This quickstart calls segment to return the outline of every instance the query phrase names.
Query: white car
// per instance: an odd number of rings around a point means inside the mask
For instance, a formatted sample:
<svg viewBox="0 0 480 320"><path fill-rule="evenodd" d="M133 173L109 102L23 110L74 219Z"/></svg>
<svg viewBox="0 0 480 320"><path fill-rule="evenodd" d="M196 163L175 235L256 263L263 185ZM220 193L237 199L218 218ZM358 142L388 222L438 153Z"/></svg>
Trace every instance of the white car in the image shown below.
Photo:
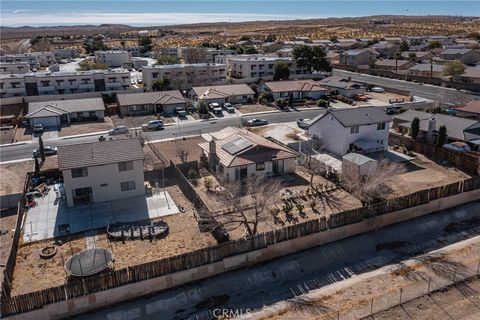
<svg viewBox="0 0 480 320"><path fill-rule="evenodd" d="M164 124L162 120L154 120L150 121L146 124L144 124L141 126L143 131L159 130L164 129Z"/></svg>
<svg viewBox="0 0 480 320"><path fill-rule="evenodd" d="M45 157L46 156L56 155L57 153L57 147L44 146ZM33 152L33 158L41 156L39 155L41 154L39 149L34 149Z"/></svg>
<svg viewBox="0 0 480 320"><path fill-rule="evenodd" d="M372 92L379 93L384 93L385 91L385 89L381 87L373 87L369 90Z"/></svg>
<svg viewBox="0 0 480 320"><path fill-rule="evenodd" d="M298 127L303 129L307 129L308 128L310 119L297 119L296 122Z"/></svg>
<svg viewBox="0 0 480 320"><path fill-rule="evenodd" d="M115 127L109 130L108 133L110 135L114 135L128 133L128 128L125 126L117 126L119 127Z"/></svg>
<svg viewBox="0 0 480 320"><path fill-rule="evenodd" d="M217 103L211 103L209 106L210 111L216 113L222 113L222 109L220 105Z"/></svg>

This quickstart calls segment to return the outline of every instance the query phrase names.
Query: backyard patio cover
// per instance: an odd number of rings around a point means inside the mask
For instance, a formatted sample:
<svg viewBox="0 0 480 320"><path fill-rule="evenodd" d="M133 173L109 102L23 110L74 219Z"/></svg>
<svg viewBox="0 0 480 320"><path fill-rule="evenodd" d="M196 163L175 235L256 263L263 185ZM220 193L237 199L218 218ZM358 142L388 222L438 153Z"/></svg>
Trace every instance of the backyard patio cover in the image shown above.
<svg viewBox="0 0 480 320"><path fill-rule="evenodd" d="M365 151L370 152L381 150L383 150L385 146L375 141L359 140L354 142L353 141L353 145Z"/></svg>

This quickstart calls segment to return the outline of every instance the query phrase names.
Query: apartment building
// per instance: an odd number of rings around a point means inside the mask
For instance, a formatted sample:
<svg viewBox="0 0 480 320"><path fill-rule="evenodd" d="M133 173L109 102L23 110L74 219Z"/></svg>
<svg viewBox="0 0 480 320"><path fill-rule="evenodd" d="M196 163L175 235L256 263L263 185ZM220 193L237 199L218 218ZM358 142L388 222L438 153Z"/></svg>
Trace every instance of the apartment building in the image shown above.
<svg viewBox="0 0 480 320"><path fill-rule="evenodd" d="M5 63L28 63L31 67L35 67L35 68L39 67L37 57L30 54L12 54L10 55L6 55L0 56L0 62Z"/></svg>
<svg viewBox="0 0 480 320"><path fill-rule="evenodd" d="M0 75L0 97L4 98L18 96L28 96L71 93L91 92L108 91L120 91L128 89L131 83L130 74L127 70L121 69L115 70L97 70L81 72L65 73L66 72L18 74L6 75Z"/></svg>
<svg viewBox="0 0 480 320"><path fill-rule="evenodd" d="M108 67L122 67L130 63L131 58L131 54L127 51L118 51L111 50L107 51L96 51L95 54L95 61L96 63L100 63L108 65Z"/></svg>
<svg viewBox="0 0 480 320"><path fill-rule="evenodd" d="M184 63L188 64L201 63L214 63L218 56L235 55L237 50L223 49L208 48L198 47L178 47L178 57L182 58Z"/></svg>
<svg viewBox="0 0 480 320"><path fill-rule="evenodd" d="M39 67L47 67L52 65L53 64L57 63L57 60L55 54L52 52L34 52L30 54L35 57Z"/></svg>
<svg viewBox="0 0 480 320"><path fill-rule="evenodd" d="M231 78L242 79L247 79L248 82L255 82L261 79L269 80L273 78L273 68L276 62L284 62L289 66L291 78L296 76L294 75L307 74L307 71L303 69L297 68L293 59L289 57L267 56L231 56L227 58L228 73Z"/></svg>
<svg viewBox="0 0 480 320"><path fill-rule="evenodd" d="M144 85L151 89L153 82L167 78L170 80L170 85L171 89L177 89L184 90L189 89L197 85L203 85L226 84L227 74L227 67L225 64L207 63L203 63L199 64L186 64L164 65L147 66L142 68L142 73Z"/></svg>
<svg viewBox="0 0 480 320"><path fill-rule="evenodd" d="M7 62L0 62L0 74L22 74L29 73L30 71L30 65L26 62L20 62L16 63L16 62L11 63Z"/></svg>

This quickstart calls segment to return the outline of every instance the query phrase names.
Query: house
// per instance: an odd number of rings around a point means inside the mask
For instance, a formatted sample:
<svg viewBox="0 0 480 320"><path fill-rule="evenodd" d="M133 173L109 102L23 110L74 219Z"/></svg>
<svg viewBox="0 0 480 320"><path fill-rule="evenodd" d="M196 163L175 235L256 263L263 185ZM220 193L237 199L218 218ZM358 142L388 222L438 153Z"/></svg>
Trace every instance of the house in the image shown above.
<svg viewBox="0 0 480 320"><path fill-rule="evenodd" d="M146 87L151 88L153 83L158 80L168 78L170 82L170 87L173 89L187 90L197 85L215 85L226 84L227 74L227 67L225 64L209 63L200 63L198 64L185 64L163 65L158 65L143 67L142 72L143 82Z"/></svg>
<svg viewBox="0 0 480 320"><path fill-rule="evenodd" d="M413 76L422 77L428 77L432 76L434 78L442 78L443 76L444 69L444 65L437 64L433 64L427 63L429 64L417 64L413 66L409 69L409 74Z"/></svg>
<svg viewBox="0 0 480 320"><path fill-rule="evenodd" d="M31 126L40 124L46 127L57 127L63 125L68 125L73 122L90 121L103 121L105 108L102 98L88 98L86 99L58 100L58 101L31 102L28 105L28 113L26 117L29 121Z"/></svg>
<svg viewBox="0 0 480 320"><path fill-rule="evenodd" d="M479 91L480 85L480 66L478 67L466 67L463 74L458 76L453 77L453 81L458 83L462 83L473 84L473 85L477 84L479 86L476 86L476 91Z"/></svg>
<svg viewBox="0 0 480 320"><path fill-rule="evenodd" d="M58 168L62 172L67 203L69 207L132 197L145 194L144 179L144 155L142 146L137 139L121 139L88 143L67 145L58 147Z"/></svg>
<svg viewBox="0 0 480 320"><path fill-rule="evenodd" d="M378 54L376 54L374 50L360 49L350 50L340 53L339 64L350 66L358 67L360 65L370 65L374 63Z"/></svg>
<svg viewBox="0 0 480 320"><path fill-rule="evenodd" d="M226 181L238 181L250 177L257 177L259 178L288 173L293 173L295 169L296 152L289 148L285 147L245 129L229 127L219 131L208 135L209 142L199 144L209 161L210 166L220 177Z"/></svg>
<svg viewBox="0 0 480 320"><path fill-rule="evenodd" d="M361 154L352 152L347 154L342 157L342 175L349 177L359 177L370 176L374 175L377 169L378 164L376 160Z"/></svg>
<svg viewBox="0 0 480 320"><path fill-rule="evenodd" d="M439 57L444 60L459 60L463 63L467 65L474 65L479 62L480 62L480 52L476 50L472 49L446 49L439 54Z"/></svg>
<svg viewBox="0 0 480 320"><path fill-rule="evenodd" d="M312 80L293 80L289 81L281 81L265 82L259 85L257 90L260 92L263 91L270 92L275 100L280 98L287 99L291 94L293 99L298 100L307 98L317 100L323 97L328 94L330 90L326 88L319 82Z"/></svg>
<svg viewBox="0 0 480 320"><path fill-rule="evenodd" d="M188 98L197 102L200 100L203 100L209 104L212 103L217 103L221 105L228 102L234 104L253 102L255 93L248 85L244 84L233 84L231 85L212 86L198 87L193 87L187 94Z"/></svg>
<svg viewBox="0 0 480 320"><path fill-rule="evenodd" d="M309 135L316 139L320 139L320 144L330 152L342 156L353 150L362 150L367 153L387 150L389 125L391 118L380 108L376 106L370 106L368 107L359 107L351 109L337 109L329 110L314 119L308 129Z"/></svg>
<svg viewBox="0 0 480 320"><path fill-rule="evenodd" d="M420 121L420 127L419 138L425 138L431 142L437 141L436 140L440 126L445 126L447 130L447 136L448 142L453 142L458 141L467 143L471 141L480 139L480 122L476 120L441 114L433 114L412 110L407 110L406 112L393 116L393 127L403 128L405 130L410 129L412 121L416 116Z"/></svg>
<svg viewBox="0 0 480 320"><path fill-rule="evenodd" d="M468 102L465 106L453 108L456 111L456 116L461 116L469 118L475 118L480 120L480 100L475 100Z"/></svg>
<svg viewBox="0 0 480 320"><path fill-rule="evenodd" d="M4 98L16 96L30 96L73 93L109 91L119 91L128 89L131 83L129 70L120 69L112 69L110 70L95 70L79 72L49 72L7 75L0 75L0 97Z"/></svg>
<svg viewBox="0 0 480 320"><path fill-rule="evenodd" d="M109 67L122 67L127 65L130 63L131 55L128 51L115 50L110 50L106 51L95 51L95 62L98 63L105 64Z"/></svg>
<svg viewBox="0 0 480 320"><path fill-rule="evenodd" d="M338 95L341 95L349 98L353 98L357 95L364 95L366 87L361 84L354 82L352 82L350 78L344 78L340 76L331 76L320 80L320 85L329 89L333 91L337 92Z"/></svg>
<svg viewBox="0 0 480 320"><path fill-rule="evenodd" d="M266 53L271 53L275 52L279 50L283 47L284 43L282 42L266 42L260 46L260 50L261 50Z"/></svg>
<svg viewBox="0 0 480 320"><path fill-rule="evenodd" d="M393 57L400 49L399 45L395 44L396 43L383 42L379 42L370 46L370 48L375 50L376 51L383 57Z"/></svg>
<svg viewBox="0 0 480 320"><path fill-rule="evenodd" d="M404 51L403 53L402 51L401 57L404 59L412 60L418 62L420 62L424 60L431 60L429 59L433 58L433 54L430 52L424 52Z"/></svg>
<svg viewBox="0 0 480 320"><path fill-rule="evenodd" d="M416 62L409 60L403 60L397 59L399 60L391 59L380 59L375 62L374 67L375 69L380 70L387 71L406 70L414 66Z"/></svg>
<svg viewBox="0 0 480 320"><path fill-rule="evenodd" d="M117 97L117 101L121 115L124 116L126 115L131 116L149 114L174 114L177 108L186 109L189 105L188 100L183 97L180 91L176 90L172 90L170 91L159 91L140 93L118 94Z"/></svg>

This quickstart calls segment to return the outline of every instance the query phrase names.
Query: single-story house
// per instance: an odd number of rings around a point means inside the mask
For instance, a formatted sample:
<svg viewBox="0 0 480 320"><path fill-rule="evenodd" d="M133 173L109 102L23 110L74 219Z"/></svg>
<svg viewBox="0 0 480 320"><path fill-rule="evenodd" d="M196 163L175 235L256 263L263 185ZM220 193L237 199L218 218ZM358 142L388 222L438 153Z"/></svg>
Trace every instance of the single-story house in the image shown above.
<svg viewBox="0 0 480 320"><path fill-rule="evenodd" d="M408 110L400 114L393 116L393 127L399 127L407 130L411 128L411 123L416 116L420 121L420 129L419 136L420 138L424 137L432 142L436 140L440 127L445 125L447 132L447 136L448 142L452 142L457 141L469 143L480 139L480 122L476 120L442 114L433 114L412 110Z"/></svg>
<svg viewBox="0 0 480 320"><path fill-rule="evenodd" d="M337 155L342 156L346 154L350 151L361 150L365 153L384 151L388 149L388 139L389 125L391 118L379 107L373 105L368 107L360 107L345 109L337 109L329 110L313 119L307 131L313 139L318 139L321 145L327 150Z"/></svg>
<svg viewBox="0 0 480 320"><path fill-rule="evenodd" d="M192 100L196 103L200 100L203 100L208 103L217 103L221 105L228 102L234 104L242 103L253 102L255 93L247 84L233 84L231 85L210 86L198 87L193 87L187 94L188 98Z"/></svg>
<svg viewBox="0 0 480 320"><path fill-rule="evenodd" d="M437 64L433 64L427 63L429 64L417 64L410 68L409 70L409 74L413 76L424 77L428 77L432 76L434 78L441 78L444 76L443 74L445 66L443 65Z"/></svg>
<svg viewBox="0 0 480 320"><path fill-rule="evenodd" d="M28 104L28 113L26 117L29 121L31 126L41 124L45 127L57 127L63 125L68 125L72 122L104 120L105 107L102 98L89 98L85 99L79 99L37 102L32 102Z"/></svg>
<svg viewBox="0 0 480 320"><path fill-rule="evenodd" d="M219 177L226 181L238 181L250 177L256 177L260 178L275 175L281 175L285 173L293 173L295 170L295 161L297 153L291 149L278 144L272 141L245 129L228 127L220 131L208 135L210 141L198 144L208 159L211 168L217 173Z"/></svg>
<svg viewBox="0 0 480 320"><path fill-rule="evenodd" d="M404 59L413 60L417 62L420 62L424 60L430 60L432 57L433 59L433 54L430 52L426 52L418 51L420 52L410 51L404 51L403 53L402 51L401 57Z"/></svg>
<svg viewBox="0 0 480 320"><path fill-rule="evenodd" d="M366 87L359 83L352 82L350 78L345 78L338 76L331 76L320 80L319 84L324 87L331 89L332 91L336 91L339 95L342 95L347 97L352 98L357 95L361 95L365 94Z"/></svg>
<svg viewBox="0 0 480 320"><path fill-rule="evenodd" d="M465 106L459 107L454 108L457 116L461 116L469 118L473 118L480 119L480 100L473 100L466 104Z"/></svg>
<svg viewBox="0 0 480 320"><path fill-rule="evenodd" d="M279 81L265 82L259 85L257 90L260 92L264 91L272 93L274 99L282 98L287 99L291 94L294 100L299 100L308 98L317 100L328 94L330 90L325 87L319 82L312 80L292 80L290 81Z"/></svg>
<svg viewBox="0 0 480 320"><path fill-rule="evenodd" d="M117 100L121 115L126 115L157 114L174 114L177 108L187 108L189 105L189 101L183 97L180 91L176 90L169 91L147 92L143 93L117 94Z"/></svg>
<svg viewBox="0 0 480 320"><path fill-rule="evenodd" d="M379 59L381 60L377 60L374 64L375 69L382 70L390 71L401 70L406 70L414 66L416 62L409 60L403 60L397 59L399 60L391 59Z"/></svg>
<svg viewBox="0 0 480 320"><path fill-rule="evenodd" d="M439 54L439 58L446 60L454 60L458 59L459 60L463 63L469 65L473 65L479 62L480 62L480 52L476 50L463 48L459 49L451 48L453 49L446 49Z"/></svg>

